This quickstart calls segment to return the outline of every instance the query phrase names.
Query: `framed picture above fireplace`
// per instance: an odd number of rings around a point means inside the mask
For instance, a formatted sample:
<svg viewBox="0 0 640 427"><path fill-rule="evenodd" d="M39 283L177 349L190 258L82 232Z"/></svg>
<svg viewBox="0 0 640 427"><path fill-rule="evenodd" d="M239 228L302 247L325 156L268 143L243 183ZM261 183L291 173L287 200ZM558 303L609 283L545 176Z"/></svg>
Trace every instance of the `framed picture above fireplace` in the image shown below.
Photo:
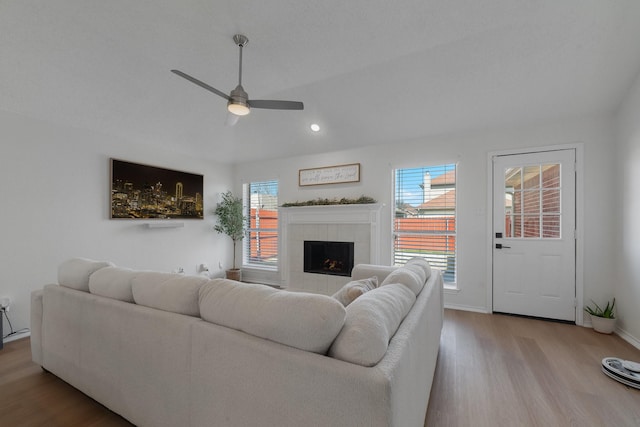
<svg viewBox="0 0 640 427"><path fill-rule="evenodd" d="M203 219L203 175L196 174L129 162L110 158L111 166L111 186L110 190L111 212L111 219L191 219Z"/></svg>
<svg viewBox="0 0 640 427"><path fill-rule="evenodd" d="M360 181L360 163L355 163L351 164L346 164L316 168L304 169L299 170L299 186L307 186L331 184L358 182Z"/></svg>

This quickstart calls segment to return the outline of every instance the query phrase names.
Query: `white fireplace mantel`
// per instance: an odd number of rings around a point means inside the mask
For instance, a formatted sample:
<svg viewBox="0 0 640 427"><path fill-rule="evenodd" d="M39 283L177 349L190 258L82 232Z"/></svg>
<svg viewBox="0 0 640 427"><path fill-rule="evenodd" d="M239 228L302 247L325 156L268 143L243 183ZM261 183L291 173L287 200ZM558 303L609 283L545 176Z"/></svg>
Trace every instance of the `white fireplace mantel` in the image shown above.
<svg viewBox="0 0 640 427"><path fill-rule="evenodd" d="M353 205L331 205L309 206L280 208L282 217L286 217L286 225L291 224L362 224L377 223L382 204L357 204Z"/></svg>
<svg viewBox="0 0 640 427"><path fill-rule="evenodd" d="M338 233L338 238L334 237L330 240L340 241L346 227L342 226L355 225L354 229L364 230L368 233L364 238L368 243L368 253L356 255L356 259L364 260L369 263L378 264L380 256L380 214L383 204L357 204L353 205L332 205L293 207L280 208L279 213L279 227L282 245L280 251L282 283L285 287L289 287L292 271L295 271L300 260L299 248L293 247L297 237L292 235L292 230L295 226L299 233L302 224L303 234L309 233L306 240L324 240L313 235L318 226L326 225L328 229L338 229L343 231ZM331 286L325 290L320 292L332 292Z"/></svg>

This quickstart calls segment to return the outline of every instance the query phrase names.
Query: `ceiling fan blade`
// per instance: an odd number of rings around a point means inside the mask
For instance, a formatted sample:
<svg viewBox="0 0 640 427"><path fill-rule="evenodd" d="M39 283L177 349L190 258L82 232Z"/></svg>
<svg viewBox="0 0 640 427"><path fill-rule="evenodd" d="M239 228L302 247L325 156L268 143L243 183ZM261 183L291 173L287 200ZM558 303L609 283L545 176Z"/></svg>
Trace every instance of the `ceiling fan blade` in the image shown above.
<svg viewBox="0 0 640 427"><path fill-rule="evenodd" d="M249 100L248 103L251 108L271 109L290 110L304 110L303 102L292 101L272 100Z"/></svg>
<svg viewBox="0 0 640 427"><path fill-rule="evenodd" d="M235 125L238 121L240 117L240 116L237 115L230 112L228 112L227 115L225 122L225 126L229 126L230 127Z"/></svg>
<svg viewBox="0 0 640 427"><path fill-rule="evenodd" d="M201 87L220 96L228 101L230 100L230 96L221 91L189 75L178 70L170 70L174 73L179 76L184 78Z"/></svg>

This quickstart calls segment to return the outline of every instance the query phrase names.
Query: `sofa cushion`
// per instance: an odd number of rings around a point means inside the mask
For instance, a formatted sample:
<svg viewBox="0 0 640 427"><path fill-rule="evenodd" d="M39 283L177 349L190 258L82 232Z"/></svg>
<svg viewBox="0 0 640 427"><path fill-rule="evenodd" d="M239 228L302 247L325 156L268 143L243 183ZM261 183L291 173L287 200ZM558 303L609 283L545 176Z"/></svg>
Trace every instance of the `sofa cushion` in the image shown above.
<svg viewBox="0 0 640 427"><path fill-rule="evenodd" d="M423 270L425 277L425 282L430 278L431 274L431 269L429 261L423 258L418 257L414 257L406 262L405 266L414 268L416 267Z"/></svg>
<svg viewBox="0 0 640 427"><path fill-rule="evenodd" d="M134 300L136 304L172 312L193 316L200 316L198 300L200 287L210 280L206 277L192 276L185 276L180 274L151 272L141 272L132 277L132 291Z"/></svg>
<svg viewBox="0 0 640 427"><path fill-rule="evenodd" d="M423 268L416 264L405 264L402 268L408 270L412 272L418 277L419 281L419 282L424 284L426 281L426 276L425 271Z"/></svg>
<svg viewBox="0 0 640 427"><path fill-rule="evenodd" d="M132 303L134 300L132 290L132 279L138 272L127 268L111 267L105 267L94 272L89 278L89 289L91 293L97 295Z"/></svg>
<svg viewBox="0 0 640 427"><path fill-rule="evenodd" d="M408 268L403 266L403 267L397 269L390 273L380 285L381 288L387 285L399 283L404 285L410 289L416 297L420 293L426 280L423 280L424 274L420 275L412 268Z"/></svg>
<svg viewBox="0 0 640 427"><path fill-rule="evenodd" d="M406 285L395 283L377 288L361 296L346 308L346 315L345 324L330 348L328 355L334 358L364 366L374 366L382 359L387 350L389 342L416 300L416 296Z"/></svg>
<svg viewBox="0 0 640 427"><path fill-rule="evenodd" d="M333 297L346 307L358 297L364 293L376 288L378 285L378 280L376 276L370 278L353 281L346 284L338 291L331 296Z"/></svg>
<svg viewBox="0 0 640 427"><path fill-rule="evenodd" d="M200 288L200 311L202 319L220 325L303 350L324 354L327 350L344 324L345 316L345 309L337 300L325 295L291 292L276 289L265 285L241 283L225 279L214 279Z"/></svg>
<svg viewBox="0 0 640 427"><path fill-rule="evenodd" d="M89 292L89 277L96 271L105 267L114 266L113 263L106 261L98 261L82 258L73 258L62 263L58 268L58 283L63 286L87 292Z"/></svg>

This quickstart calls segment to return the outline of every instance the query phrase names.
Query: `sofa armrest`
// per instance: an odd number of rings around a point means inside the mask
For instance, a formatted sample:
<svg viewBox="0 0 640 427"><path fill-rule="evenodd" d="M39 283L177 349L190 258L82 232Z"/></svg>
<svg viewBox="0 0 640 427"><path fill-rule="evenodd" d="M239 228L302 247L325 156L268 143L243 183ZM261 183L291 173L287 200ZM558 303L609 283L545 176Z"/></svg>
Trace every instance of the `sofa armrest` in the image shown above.
<svg viewBox="0 0 640 427"><path fill-rule="evenodd" d="M389 379L394 389L391 393L392 420L391 425L398 426L423 426L428 404L439 351L441 334L443 323L443 279L440 271L435 269L418 296L412 309L403 321L390 342L386 354L376 367Z"/></svg>
<svg viewBox="0 0 640 427"><path fill-rule="evenodd" d="M43 289L32 291L31 296L30 325L30 336L32 360L39 365L43 366L42 337L43 302Z"/></svg>

